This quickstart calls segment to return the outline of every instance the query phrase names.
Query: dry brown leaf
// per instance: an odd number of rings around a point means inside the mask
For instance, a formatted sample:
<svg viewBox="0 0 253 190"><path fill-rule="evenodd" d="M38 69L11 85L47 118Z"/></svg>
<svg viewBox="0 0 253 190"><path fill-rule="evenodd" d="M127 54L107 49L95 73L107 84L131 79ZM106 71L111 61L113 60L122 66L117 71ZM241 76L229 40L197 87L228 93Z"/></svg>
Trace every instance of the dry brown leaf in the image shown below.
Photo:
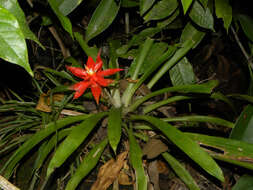
<svg viewBox="0 0 253 190"><path fill-rule="evenodd" d="M50 104L50 96L44 93L43 92L40 96L39 100L36 107L37 110L45 112L51 112L52 110ZM54 94L53 97L53 101L58 101L58 102L62 101L63 97L64 99L64 94Z"/></svg>
<svg viewBox="0 0 253 190"><path fill-rule="evenodd" d="M127 151L126 151L117 156L116 162L114 159L112 159L107 162L99 169L98 176L96 182L92 185L91 190L106 190L114 181L114 180L118 178L120 171L124 165L124 164L126 161L126 157L128 153Z"/></svg>
<svg viewBox="0 0 253 190"><path fill-rule="evenodd" d="M47 102L48 97L49 96L44 93L43 92L40 96L39 100L37 104L36 109L37 110L45 112L50 112L52 111L50 106L48 104L48 100Z"/></svg>
<svg viewBox="0 0 253 190"><path fill-rule="evenodd" d="M134 181L131 181L129 176L131 176L131 173L129 165L128 166L127 162L125 162L123 167L121 171L120 172L119 176L118 177L118 181L120 185L130 185L134 184Z"/></svg>
<svg viewBox="0 0 253 190"><path fill-rule="evenodd" d="M161 140L157 139L151 139L144 145L143 150L143 154L148 156L147 157L148 159L152 159L156 157L162 153L168 150L168 148Z"/></svg>
<svg viewBox="0 0 253 190"><path fill-rule="evenodd" d="M157 163L157 167L159 174L163 174L167 175L169 172L169 170L167 164L165 162L158 160Z"/></svg>
<svg viewBox="0 0 253 190"><path fill-rule="evenodd" d="M159 171L157 165L157 160L156 160L152 162L151 162L148 167L148 171L150 182L152 183L155 190L160 190L159 183Z"/></svg>

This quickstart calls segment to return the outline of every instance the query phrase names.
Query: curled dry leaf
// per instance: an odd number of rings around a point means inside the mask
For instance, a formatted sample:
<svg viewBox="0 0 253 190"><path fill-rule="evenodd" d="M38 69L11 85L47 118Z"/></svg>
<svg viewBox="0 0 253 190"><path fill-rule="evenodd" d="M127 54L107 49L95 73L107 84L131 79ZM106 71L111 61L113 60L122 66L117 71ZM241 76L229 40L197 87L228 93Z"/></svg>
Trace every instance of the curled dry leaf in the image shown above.
<svg viewBox="0 0 253 190"><path fill-rule="evenodd" d="M50 96L44 93L43 92L40 96L39 100L36 107L37 110L45 112L51 112L52 110L50 104ZM53 97L53 101L58 101L58 102L62 101L63 97L64 99L64 94L54 94Z"/></svg>
<svg viewBox="0 0 253 190"><path fill-rule="evenodd" d="M118 156L116 160L112 159L105 163L99 170L98 176L96 182L92 185L91 190L105 190L118 178L120 171L124 165L126 161L126 157L128 153L127 150L119 155Z"/></svg>
<svg viewBox="0 0 253 190"><path fill-rule="evenodd" d="M143 150L143 155L147 155L147 157L148 159L152 159L158 156L162 153L168 150L168 148L161 140L157 139L153 139L155 138L151 139L144 145L142 152Z"/></svg>
<svg viewBox="0 0 253 190"><path fill-rule="evenodd" d="M125 162L123 167L121 171L120 172L119 176L118 177L118 181L120 185L133 185L134 183L135 182L129 179L132 178L128 176L131 176L131 173L129 165L128 166L127 162Z"/></svg>

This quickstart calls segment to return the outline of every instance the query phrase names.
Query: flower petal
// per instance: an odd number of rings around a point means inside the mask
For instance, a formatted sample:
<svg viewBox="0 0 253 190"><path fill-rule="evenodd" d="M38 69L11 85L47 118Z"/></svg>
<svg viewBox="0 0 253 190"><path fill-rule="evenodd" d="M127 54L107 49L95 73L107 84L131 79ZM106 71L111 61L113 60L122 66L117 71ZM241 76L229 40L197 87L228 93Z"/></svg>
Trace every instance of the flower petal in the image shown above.
<svg viewBox="0 0 253 190"><path fill-rule="evenodd" d="M84 71L86 70L78 67L67 66L66 64L66 67L71 73L80 78L85 78L87 75L86 71Z"/></svg>
<svg viewBox="0 0 253 190"><path fill-rule="evenodd" d="M89 86L91 83L86 81L83 81L79 82L75 84L72 86L71 85L71 89L76 91L76 93L74 95L74 99L76 99L80 97L85 91Z"/></svg>
<svg viewBox="0 0 253 190"><path fill-rule="evenodd" d="M97 104L99 104L99 100L102 90L100 86L95 83L93 83L90 88L91 88L91 90Z"/></svg>
<svg viewBox="0 0 253 190"><path fill-rule="evenodd" d="M105 87L112 83L114 80L109 79L105 79L102 77L97 75L93 77L93 80L101 86Z"/></svg>
<svg viewBox="0 0 253 190"><path fill-rule="evenodd" d="M94 71L95 66L96 64L91 56L88 56L88 59L86 65L88 69L92 69Z"/></svg>
<svg viewBox="0 0 253 190"><path fill-rule="evenodd" d="M101 50L99 50L96 61L96 66L95 64L94 71L96 72L101 70L103 64L100 54L101 54Z"/></svg>
<svg viewBox="0 0 253 190"><path fill-rule="evenodd" d="M109 69L97 72L97 75L104 77L102 76L107 76L112 75L118 72L123 70L124 69L116 68L114 69Z"/></svg>

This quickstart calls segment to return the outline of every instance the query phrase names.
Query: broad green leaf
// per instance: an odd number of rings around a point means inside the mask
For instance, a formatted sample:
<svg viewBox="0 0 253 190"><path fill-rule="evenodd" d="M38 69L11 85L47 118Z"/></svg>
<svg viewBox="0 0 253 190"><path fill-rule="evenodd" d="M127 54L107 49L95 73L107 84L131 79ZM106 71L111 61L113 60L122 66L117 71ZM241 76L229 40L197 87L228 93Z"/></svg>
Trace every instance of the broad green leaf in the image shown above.
<svg viewBox="0 0 253 190"><path fill-rule="evenodd" d="M101 155L109 140L105 139L104 140L95 146L84 158L82 162L77 169L74 174L68 182L67 187L66 185L66 190L74 190L85 176L95 167L98 162Z"/></svg>
<svg viewBox="0 0 253 190"><path fill-rule="evenodd" d="M213 16L208 7L205 10L198 1L194 1L194 2L189 14L190 18L198 25L204 28L214 30L213 26L214 24Z"/></svg>
<svg viewBox="0 0 253 190"><path fill-rule="evenodd" d="M200 4L201 3L204 8L207 8L208 4L208 1L210 0L199 0Z"/></svg>
<svg viewBox="0 0 253 190"><path fill-rule="evenodd" d="M242 112L237 120L235 124L235 126L231 132L230 137L230 138L238 140L241 140L248 143L253 143L253 107L252 105L248 105Z"/></svg>
<svg viewBox="0 0 253 190"><path fill-rule="evenodd" d="M198 115L192 115L194 116L189 116L173 117L161 119L164 121L169 122L181 122L207 122L219 125L224 126L231 128L235 127L234 126L234 123L231 122L217 117L208 116Z"/></svg>
<svg viewBox="0 0 253 190"><path fill-rule="evenodd" d="M73 38L72 27L72 25L69 19L67 18L69 17L64 16L59 9L58 5L57 0L48 0L48 1L50 5L50 6L53 10L60 22L63 28L69 33L72 38Z"/></svg>
<svg viewBox="0 0 253 190"><path fill-rule="evenodd" d="M176 23L177 20L176 19L180 13L180 9L178 7L173 13L172 15L165 19L158 21L157 22L157 27L164 28L166 27L166 29L168 28L172 28L170 27L174 24L172 23Z"/></svg>
<svg viewBox="0 0 253 190"><path fill-rule="evenodd" d="M99 121L107 114L106 112L102 112L91 116L85 120L80 124L74 128L68 136L60 145L57 149L52 159L51 159L47 169L47 176L49 176L56 168L61 166L65 161L79 146L86 138Z"/></svg>
<svg viewBox="0 0 253 190"><path fill-rule="evenodd" d="M67 15L71 13L74 9L78 7L78 5L84 0L58 0L57 3L58 8L61 13L66 16Z"/></svg>
<svg viewBox="0 0 253 190"><path fill-rule="evenodd" d="M22 31L25 38L28 39L35 41L36 43L40 45L41 48L45 49L44 47L39 41L32 31L30 30L26 21L26 17L25 17L24 13L20 7L18 1L16 0L1 0L0 2L0 6L1 6L6 9L15 16L19 24L20 28Z"/></svg>
<svg viewBox="0 0 253 190"><path fill-rule="evenodd" d="M145 59L144 63L139 72L139 75L144 74L147 70L150 67L164 54L168 47L168 44L163 42L158 42L160 43L154 43L150 50L150 51ZM131 65L128 72L128 75L132 76L135 70L136 64L138 62L134 61Z"/></svg>
<svg viewBox="0 0 253 190"><path fill-rule="evenodd" d="M82 116L77 116L69 117L62 119L59 120L55 122L52 122L45 126L46 127L42 129L35 134L21 146L19 148L9 159L2 168L0 172L1 173L3 173L4 170L4 176L8 179L11 175L17 163L34 147L44 139L56 131L66 126L67 125L83 120L89 117L89 115L80 115Z"/></svg>
<svg viewBox="0 0 253 190"><path fill-rule="evenodd" d="M182 5L183 7L184 13L185 15L187 11L192 3L193 0L181 0Z"/></svg>
<svg viewBox="0 0 253 190"><path fill-rule="evenodd" d="M28 55L27 48L25 40L25 37L15 16L10 12L6 9L0 6L0 58L1 58L8 62L16 64L22 67L33 77L33 73L29 64L28 59Z"/></svg>
<svg viewBox="0 0 253 190"><path fill-rule="evenodd" d="M122 0L121 3L121 7L123 7L127 8L139 6L139 2L134 0Z"/></svg>
<svg viewBox="0 0 253 190"><path fill-rule="evenodd" d="M136 181L136 190L147 190L147 177L144 170L142 162L142 151L133 134L132 128L128 130L129 144L129 156L130 162L133 167L135 171Z"/></svg>
<svg viewBox="0 0 253 190"><path fill-rule="evenodd" d="M116 156L116 152L119 141L120 143L121 133L121 122L122 124L121 116L121 112L122 112L121 108L111 108L110 113L109 111L108 124L107 132L108 134L109 144L110 144Z"/></svg>
<svg viewBox="0 0 253 190"><path fill-rule="evenodd" d="M240 166L253 170L253 166L252 162L253 158L253 145L245 142L227 138L217 137L193 133L184 133L193 140L202 145L205 150L206 148L206 152L216 159L220 160Z"/></svg>
<svg viewBox="0 0 253 190"><path fill-rule="evenodd" d="M199 39L194 41L197 41L196 42L193 48L193 49L200 43L204 36L205 35L200 35L201 33L197 28L192 25L191 22L188 22L183 30L181 35L180 38L180 43L182 43L182 44L188 40L194 39L192 40L194 40L195 36L199 36Z"/></svg>
<svg viewBox="0 0 253 190"><path fill-rule="evenodd" d="M140 0L140 14L141 16L147 11L151 8L155 1L156 0Z"/></svg>
<svg viewBox="0 0 253 190"><path fill-rule="evenodd" d="M169 16L175 11L178 6L178 1L176 0L162 0L156 3L148 13L144 16L144 20L147 21L154 20L158 20L163 19Z"/></svg>
<svg viewBox="0 0 253 190"><path fill-rule="evenodd" d="M190 190L200 190L200 189L196 183L195 181L190 174L181 163L167 152L163 153L162 154L162 155L164 158L172 168L174 171L187 186Z"/></svg>
<svg viewBox="0 0 253 190"><path fill-rule="evenodd" d="M158 80L171 68L180 60L186 55L186 53L196 46L203 38L205 34L204 32L199 31L195 29L191 36L187 37L189 38L181 44L181 48L179 48L173 56L167 61L153 77L147 85L149 89L150 88L151 89Z"/></svg>
<svg viewBox="0 0 253 190"><path fill-rule="evenodd" d="M242 14L238 14L240 15L236 15L237 20L238 19L245 34L248 38L249 39L253 42L253 19L249 16Z"/></svg>
<svg viewBox="0 0 253 190"><path fill-rule="evenodd" d="M89 56L90 56L94 59L92 60L96 60L99 50L98 49L96 46L90 47L88 45L84 40L82 35L80 33L76 32L74 32L74 36L75 38L78 42L81 47L88 57Z"/></svg>
<svg viewBox="0 0 253 190"><path fill-rule="evenodd" d="M92 17L88 25L86 32L86 36L85 40L88 41L90 40L102 32L107 28L108 28L115 18L116 17L120 7L120 3L118 3L114 0L101 0L101 2L100 2L92 16Z"/></svg>
<svg viewBox="0 0 253 190"><path fill-rule="evenodd" d="M133 111L141 104L151 98L158 95L162 94L166 92L171 92L190 93L201 93L208 94L212 92L213 88L214 88L218 85L218 81L214 80L213 80L206 83L201 84L189 85L183 85L166 88L159 90L153 92L137 100L130 106L129 105L128 111Z"/></svg>
<svg viewBox="0 0 253 190"><path fill-rule="evenodd" d="M206 171L211 175L215 177L221 181L224 181L224 177L222 171L215 161L204 151L201 149L199 145L182 132L176 128L169 124L157 118L150 116L146 116L134 115L129 119L136 120L143 120L148 122L158 129L171 141L193 160L198 164Z"/></svg>
<svg viewBox="0 0 253 190"><path fill-rule="evenodd" d="M225 29L228 31L228 29L232 21L232 8L229 3L229 0L215 0L215 9L216 15L217 17L222 19L224 24Z"/></svg>
<svg viewBox="0 0 253 190"><path fill-rule="evenodd" d="M241 176L234 186L233 186L232 190L253 190L253 176L248 175L245 175Z"/></svg>
<svg viewBox="0 0 253 190"><path fill-rule="evenodd" d="M135 35L133 35L133 36L129 42L125 45L121 46L123 47L118 48L116 52L118 53L116 54L122 55L127 53L128 49L130 49L132 46L137 45L143 44L143 40L144 42L147 37L153 37L153 36L163 30L162 29L161 27L151 27L143 30L139 33Z"/></svg>
<svg viewBox="0 0 253 190"><path fill-rule="evenodd" d="M174 87L175 86L180 85L193 84L196 82L196 78L194 73L193 68L191 64L185 56L184 58L179 61L175 66L171 68L169 72L171 80L171 81Z"/></svg>

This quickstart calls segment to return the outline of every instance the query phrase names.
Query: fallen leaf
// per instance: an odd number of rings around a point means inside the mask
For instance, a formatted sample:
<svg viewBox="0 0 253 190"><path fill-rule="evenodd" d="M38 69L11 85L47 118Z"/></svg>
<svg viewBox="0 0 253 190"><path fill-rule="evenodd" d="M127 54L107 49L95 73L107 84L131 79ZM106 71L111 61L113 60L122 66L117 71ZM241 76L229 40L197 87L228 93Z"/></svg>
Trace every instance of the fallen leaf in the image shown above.
<svg viewBox="0 0 253 190"><path fill-rule="evenodd" d="M40 96L39 100L37 104L36 109L37 110L45 112L51 112L52 110L50 104L50 96L48 94L42 93ZM57 101L58 102L62 101L63 97L64 99L64 94L54 94L53 97L53 101Z"/></svg>
<svg viewBox="0 0 253 190"><path fill-rule="evenodd" d="M161 140L153 138L154 139L150 139L144 146L142 152L143 150L143 155L147 155L147 157L148 159L152 159L156 157L162 153L168 150L168 148Z"/></svg>
<svg viewBox="0 0 253 190"><path fill-rule="evenodd" d="M119 155L118 156L116 160L112 159L105 163L99 170L97 179L93 185L92 184L91 190L105 190L118 178L120 171L124 165L124 164L126 161L126 157L128 153L127 150Z"/></svg>
<svg viewBox="0 0 253 190"><path fill-rule="evenodd" d="M118 177L118 181L120 185L130 185L134 184L134 181L131 181L129 176L131 175L130 172L130 168L127 163L128 162L125 162L123 168L122 168Z"/></svg>

